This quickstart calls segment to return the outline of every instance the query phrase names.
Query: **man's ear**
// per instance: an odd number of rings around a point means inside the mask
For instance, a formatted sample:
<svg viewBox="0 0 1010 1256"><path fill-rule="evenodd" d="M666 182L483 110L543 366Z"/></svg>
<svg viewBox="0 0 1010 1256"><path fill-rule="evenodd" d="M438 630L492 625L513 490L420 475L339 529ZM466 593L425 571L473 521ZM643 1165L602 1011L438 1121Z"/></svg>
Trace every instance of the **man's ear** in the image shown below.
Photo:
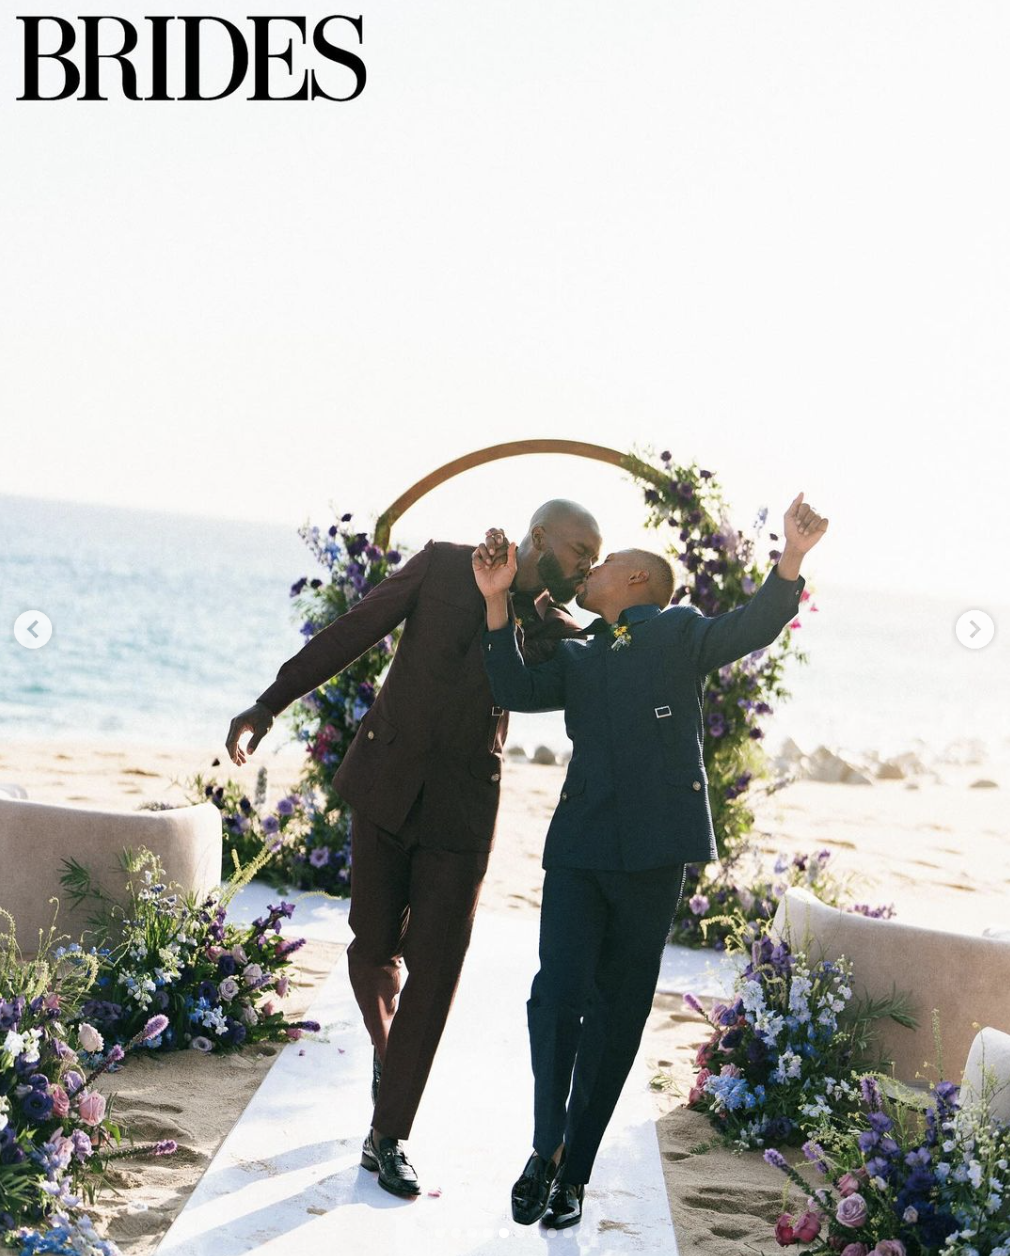
<svg viewBox="0 0 1010 1256"><path fill-rule="evenodd" d="M530 538L536 551L541 552L545 549L545 533L542 525L538 525L530 530Z"/></svg>
<svg viewBox="0 0 1010 1256"><path fill-rule="evenodd" d="M641 584L649 580L649 572L643 569L633 570L629 576L628 583L635 585Z"/></svg>

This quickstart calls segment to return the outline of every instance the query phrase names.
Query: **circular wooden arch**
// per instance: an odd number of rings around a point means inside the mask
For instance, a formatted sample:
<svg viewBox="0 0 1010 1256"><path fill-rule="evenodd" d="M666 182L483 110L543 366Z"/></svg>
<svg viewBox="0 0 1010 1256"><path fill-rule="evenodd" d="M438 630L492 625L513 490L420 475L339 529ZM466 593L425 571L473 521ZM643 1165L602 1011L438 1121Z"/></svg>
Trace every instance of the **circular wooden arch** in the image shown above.
<svg viewBox="0 0 1010 1256"><path fill-rule="evenodd" d="M653 483L664 485L670 477L633 455L590 443L556 439L532 439L505 443L472 452L443 465L418 481L397 499L377 518L374 543L383 550L387 548L392 527L407 510L428 492L461 473L487 463L514 456L550 453L581 457L617 466Z"/></svg>

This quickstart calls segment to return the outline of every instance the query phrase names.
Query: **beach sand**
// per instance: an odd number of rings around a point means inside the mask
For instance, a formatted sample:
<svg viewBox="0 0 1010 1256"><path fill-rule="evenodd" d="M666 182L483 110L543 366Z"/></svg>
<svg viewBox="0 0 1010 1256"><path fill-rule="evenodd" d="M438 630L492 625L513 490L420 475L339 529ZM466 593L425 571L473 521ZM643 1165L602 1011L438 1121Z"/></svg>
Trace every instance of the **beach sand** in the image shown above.
<svg viewBox="0 0 1010 1256"><path fill-rule="evenodd" d="M856 785L798 781L775 793L755 798L755 839L769 856L831 849L836 872L856 874L856 898L872 904L893 902L900 920L970 933L1009 927L1010 831L1005 801L1010 785L1010 763L936 764L915 777ZM135 1061L108 1085L118 1092L115 1110L140 1138L176 1137L182 1148L175 1158L120 1167L116 1184L122 1196L106 1196L100 1210L127 1256L150 1253L269 1068L275 1048L261 1047L234 1057L164 1057ZM712 1132L705 1118L682 1107L694 1073L693 1056L707 1027L674 996L657 994L644 1039L649 1072L666 1073L671 1088L653 1092L657 1131L681 1255L732 1256L777 1250L770 1229L781 1207L784 1178L755 1155L737 1156L719 1146L700 1151ZM184 802L184 781L196 771L236 779L252 794L259 766L268 768L268 802L273 802L297 783L303 751L295 744L275 750L266 742L241 770L224 760L218 746L54 745L11 742L0 749L0 781L20 782L33 800L99 808L132 809L144 801ZM479 911L537 913L544 879L540 863L544 835L560 790L564 768L507 761L498 831ZM340 950L310 943L299 954L303 985L289 998L304 1007ZM995 788L971 788L980 778L996 782ZM169 1082L172 1104L160 1101Z"/></svg>

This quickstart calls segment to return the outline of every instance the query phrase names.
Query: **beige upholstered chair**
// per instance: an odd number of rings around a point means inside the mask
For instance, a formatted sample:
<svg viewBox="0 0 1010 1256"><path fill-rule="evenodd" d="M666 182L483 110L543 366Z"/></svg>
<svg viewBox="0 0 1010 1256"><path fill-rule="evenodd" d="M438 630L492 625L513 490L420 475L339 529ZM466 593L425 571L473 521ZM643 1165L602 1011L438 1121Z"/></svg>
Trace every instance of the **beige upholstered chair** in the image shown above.
<svg viewBox="0 0 1010 1256"><path fill-rule="evenodd" d="M985 1024L1010 1034L1010 942L919 927L894 920L873 919L825 905L807 890L791 887L780 901L771 932L816 959L845 957L853 963L853 990L877 998L895 991L907 993L919 1027L913 1031L890 1020L881 1022L881 1047L894 1062L894 1075L899 1081L919 1085L936 1083L932 1009L938 1009L944 1079L958 1084L979 1025Z"/></svg>
<svg viewBox="0 0 1010 1256"><path fill-rule="evenodd" d="M222 853L222 824L220 811L212 802L160 811L110 812L8 798L0 799L0 905L14 917L19 945L27 955L37 951L39 928L48 931L55 907L48 900L54 896L61 899L57 923L58 932L79 939L94 908L93 902L75 908L62 901L63 860L74 858L90 870L94 881L119 902L125 900L125 877L118 863L125 848L147 847L161 859L166 881L179 883L184 890L203 895L219 884Z"/></svg>

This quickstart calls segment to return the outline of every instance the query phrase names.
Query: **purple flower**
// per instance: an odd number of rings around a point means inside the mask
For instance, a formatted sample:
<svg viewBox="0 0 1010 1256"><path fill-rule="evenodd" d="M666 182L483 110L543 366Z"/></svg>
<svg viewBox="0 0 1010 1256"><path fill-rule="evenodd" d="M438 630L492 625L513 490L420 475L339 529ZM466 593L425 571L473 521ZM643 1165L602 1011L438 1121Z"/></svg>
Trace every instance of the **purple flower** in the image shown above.
<svg viewBox="0 0 1010 1256"><path fill-rule="evenodd" d="M286 957L302 947L305 943L305 938L287 940L280 943L275 950L275 956L279 958Z"/></svg>
<svg viewBox="0 0 1010 1256"><path fill-rule="evenodd" d="M324 867L329 861L330 857L330 851L328 846L322 846L312 850L309 855L309 861L312 866L318 868Z"/></svg>
<svg viewBox="0 0 1010 1256"><path fill-rule="evenodd" d="M157 1142L153 1150L153 1154L158 1156L174 1154L178 1148L178 1143L174 1140L169 1139Z"/></svg>
<svg viewBox="0 0 1010 1256"><path fill-rule="evenodd" d="M221 975L225 977L234 975L237 970L236 961L230 953L226 952L218 958L218 970ZM206 982L201 984L201 994L204 985L212 986L213 992L213 997L210 1001L216 1001L217 997L217 988L213 987L213 983Z"/></svg>
<svg viewBox="0 0 1010 1256"><path fill-rule="evenodd" d="M401 560L401 554L395 550L389 550L386 555L387 562L391 565L397 565Z"/></svg>
<svg viewBox="0 0 1010 1256"><path fill-rule="evenodd" d="M70 1136L73 1147L73 1154L80 1162L84 1162L92 1155L93 1149L90 1136L82 1130L76 1128Z"/></svg>
<svg viewBox="0 0 1010 1256"><path fill-rule="evenodd" d="M839 1203L836 1210L836 1219L840 1224L853 1229L857 1229L865 1224L868 1216L868 1211L866 1203L862 1196L857 1192L842 1199Z"/></svg>
<svg viewBox="0 0 1010 1256"><path fill-rule="evenodd" d="M349 522L352 517L352 512L344 513L341 518L341 522Z"/></svg>
<svg viewBox="0 0 1010 1256"><path fill-rule="evenodd" d="M273 815L268 815L263 822L263 831L267 834L273 834L278 832L280 826L277 817Z"/></svg>
<svg viewBox="0 0 1010 1256"><path fill-rule="evenodd" d="M168 1027L169 1021L166 1016L159 1014L149 1019L146 1023L142 1032L142 1039L146 1041L159 1035Z"/></svg>
<svg viewBox="0 0 1010 1256"><path fill-rule="evenodd" d="M328 531L328 535L332 538L337 535L338 529L336 525L331 525Z"/></svg>
<svg viewBox="0 0 1010 1256"><path fill-rule="evenodd" d="M700 916L704 914L709 910L710 904L709 899L704 895L700 893L696 893L689 901L689 907L693 914Z"/></svg>
<svg viewBox="0 0 1010 1256"><path fill-rule="evenodd" d="M53 1105L53 1098L43 1090L32 1088L22 1099L22 1109L30 1121L42 1121L47 1119L52 1111Z"/></svg>
<svg viewBox="0 0 1010 1256"><path fill-rule="evenodd" d="M689 992L683 995L683 1003L692 1010L701 1015L705 1016L704 1010L696 996L693 993Z"/></svg>
<svg viewBox="0 0 1010 1256"><path fill-rule="evenodd" d="M294 802L291 797L285 797L278 802L276 810L279 815L291 815L294 811Z"/></svg>
<svg viewBox="0 0 1010 1256"><path fill-rule="evenodd" d="M764 1152L763 1157L767 1164L785 1171L788 1167L787 1162L780 1152L773 1148L769 1148Z"/></svg>
<svg viewBox="0 0 1010 1256"><path fill-rule="evenodd" d="M193 1038L191 1042L191 1048L205 1053L209 1053L213 1051L213 1044L206 1036L198 1035Z"/></svg>

